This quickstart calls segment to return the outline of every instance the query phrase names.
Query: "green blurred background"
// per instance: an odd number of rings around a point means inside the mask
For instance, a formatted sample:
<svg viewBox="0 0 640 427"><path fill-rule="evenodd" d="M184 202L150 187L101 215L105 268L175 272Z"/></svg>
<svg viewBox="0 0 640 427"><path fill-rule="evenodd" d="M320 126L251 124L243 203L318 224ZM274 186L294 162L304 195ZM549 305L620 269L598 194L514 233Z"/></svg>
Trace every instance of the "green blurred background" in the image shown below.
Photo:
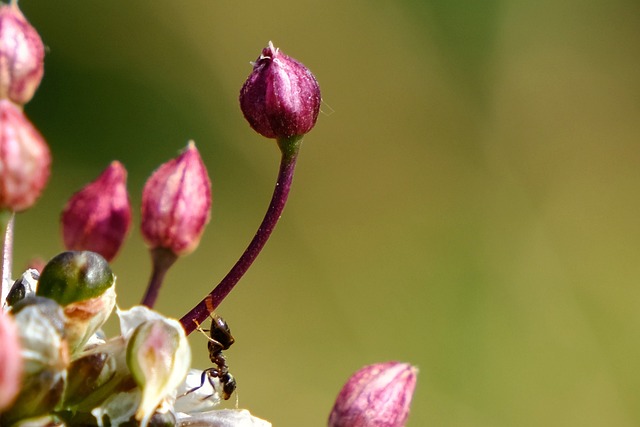
<svg viewBox="0 0 640 427"><path fill-rule="evenodd" d="M150 173L194 138L210 173L214 192L213 217L198 251L180 261L169 275L157 308L178 318L205 295L230 268L254 234L269 201L278 166L278 148L247 127L236 98L254 60L269 40L312 69L322 86L324 103L317 127L305 138L289 205L266 250L218 311L229 321L237 342L227 356L239 384L239 405L281 427L323 426L342 382L361 365L395 359L416 364L421 370L408 426L640 426L640 194L640 3L630 0L507 1L501 0L295 1L253 2L200 0L184 1L21 1L21 7L48 45L45 79L26 112L49 141L54 157L52 180L37 207L17 218L16 266L24 265L33 254L48 258L61 250L57 215L68 197L117 158L126 165L137 224L113 268L118 276L119 304L126 308L139 302L149 273L148 255L138 233L140 190ZM191 338L198 368L208 367L206 340L197 334Z"/></svg>

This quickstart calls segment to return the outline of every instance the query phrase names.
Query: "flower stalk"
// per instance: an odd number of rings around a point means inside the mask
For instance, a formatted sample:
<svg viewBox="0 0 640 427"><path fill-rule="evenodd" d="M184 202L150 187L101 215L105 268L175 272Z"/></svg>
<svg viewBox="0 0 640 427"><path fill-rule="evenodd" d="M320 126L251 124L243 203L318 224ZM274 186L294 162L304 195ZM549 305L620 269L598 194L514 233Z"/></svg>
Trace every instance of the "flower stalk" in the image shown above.
<svg viewBox="0 0 640 427"><path fill-rule="evenodd" d="M281 158L278 176L270 204L257 232L242 255L220 283L198 304L179 320L188 335L207 319L208 315L213 312L230 292L247 271L258 256L268 240L282 214L290 192L297 159L302 139L302 135L277 140L281 152Z"/></svg>
<svg viewBox="0 0 640 427"><path fill-rule="evenodd" d="M0 230L4 230L2 244L2 261L1 268L2 270L0 276L2 280L1 284L0 301L5 301L8 294L10 285L12 282L11 278L12 270L13 241L14 233L15 213L7 211L0 212Z"/></svg>

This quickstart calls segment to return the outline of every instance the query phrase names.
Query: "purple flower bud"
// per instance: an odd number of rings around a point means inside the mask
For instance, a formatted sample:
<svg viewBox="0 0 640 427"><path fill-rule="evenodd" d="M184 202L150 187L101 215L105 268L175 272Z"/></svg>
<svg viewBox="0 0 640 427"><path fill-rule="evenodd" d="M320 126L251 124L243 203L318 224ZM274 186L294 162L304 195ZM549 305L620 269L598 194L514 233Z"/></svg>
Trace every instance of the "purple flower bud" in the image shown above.
<svg viewBox="0 0 640 427"><path fill-rule="evenodd" d="M350 378L342 389L337 398L329 418L329 427L403 427L407 419L416 382L417 369L409 364L397 362L388 362L366 366L359 370Z"/></svg>
<svg viewBox="0 0 640 427"><path fill-rule="evenodd" d="M41 80L44 72L43 60L44 56L44 45L36 30L29 24L19 9L16 2L0 6L0 98L7 98L16 103L22 105L26 103L31 99Z"/></svg>
<svg viewBox="0 0 640 427"><path fill-rule="evenodd" d="M315 125L319 111L321 99L320 89L315 77L305 66L294 59L287 56L269 42L268 46L264 49L254 64L253 70L244 84L240 93L240 105L245 117L253 129L267 138L287 138L308 133Z"/></svg>
<svg viewBox="0 0 640 427"><path fill-rule="evenodd" d="M3 98L0 102L0 209L7 209L15 211L22 211L33 205L48 181L51 159L48 146L40 134L24 115L20 107Z"/></svg>
<svg viewBox="0 0 640 427"><path fill-rule="evenodd" d="M63 238L66 249L71 250L87 250L99 253L109 262L114 258L121 246L128 232L131 222L131 209L126 187L127 172L120 162L114 160L98 178L73 195L67 203L61 217L61 222Z"/></svg>
<svg viewBox="0 0 640 427"><path fill-rule="evenodd" d="M211 183L205 167L194 143L190 142L185 150L176 158L160 166L147 181L144 188L142 198L141 230L144 238L152 249L164 248L169 250L176 255L184 255L190 253L196 248L210 218L211 200Z"/></svg>
<svg viewBox="0 0 640 427"><path fill-rule="evenodd" d="M0 412L11 404L18 393L20 388L23 366L19 336L17 327L13 319L5 313L0 313L0 341L2 344L0 347Z"/></svg>

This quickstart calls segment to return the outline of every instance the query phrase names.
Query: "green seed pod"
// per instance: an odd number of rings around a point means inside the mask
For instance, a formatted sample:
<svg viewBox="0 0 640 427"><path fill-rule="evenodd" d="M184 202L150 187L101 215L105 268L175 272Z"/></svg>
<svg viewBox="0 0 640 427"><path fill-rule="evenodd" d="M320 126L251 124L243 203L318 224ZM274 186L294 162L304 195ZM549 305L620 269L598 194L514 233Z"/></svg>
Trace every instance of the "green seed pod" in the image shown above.
<svg viewBox="0 0 640 427"><path fill-rule="evenodd" d="M65 328L67 339L72 357L79 353L91 337L104 323L112 311L115 304L115 277L105 259L99 254L87 251L81 252L65 252L54 257L44 268L40 276L36 293L39 296L43 296L54 300L63 306L65 318Z"/></svg>
<svg viewBox="0 0 640 427"><path fill-rule="evenodd" d="M87 300L101 295L114 284L115 278L107 261L99 254L88 251L69 251L60 254L51 259L43 269L38 283L37 294L54 300L63 306L76 302Z"/></svg>

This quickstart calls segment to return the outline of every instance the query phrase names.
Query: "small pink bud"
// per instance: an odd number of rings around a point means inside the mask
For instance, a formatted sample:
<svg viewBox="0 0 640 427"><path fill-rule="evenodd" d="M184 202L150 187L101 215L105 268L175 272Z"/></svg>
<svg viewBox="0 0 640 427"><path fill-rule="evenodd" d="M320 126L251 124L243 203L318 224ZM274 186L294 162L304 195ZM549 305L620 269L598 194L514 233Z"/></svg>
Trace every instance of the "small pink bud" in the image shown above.
<svg viewBox="0 0 640 427"><path fill-rule="evenodd" d="M30 100L41 81L44 71L43 61L44 57L44 45L38 33L29 23L19 9L16 1L8 5L0 5L0 98L7 98L16 103L22 105Z"/></svg>
<svg viewBox="0 0 640 427"><path fill-rule="evenodd" d="M129 230L131 222L131 209L126 187L127 172L121 163L117 161L113 161L98 178L73 195L67 203L61 217L61 222L63 238L66 249L82 251L86 250L96 252L103 256L107 261L111 261L119 250Z"/></svg>
<svg viewBox="0 0 640 427"><path fill-rule="evenodd" d="M321 98L320 89L315 77L304 65L283 53L270 42L254 64L253 70L244 84L240 93L240 105L244 115L252 128L267 138L287 138L308 133L312 129L316 122L320 107Z"/></svg>
<svg viewBox="0 0 640 427"><path fill-rule="evenodd" d="M211 199L211 184L205 166L192 140L183 152L177 157L160 166L147 181L143 190L142 200L141 229L144 238L152 249L164 248L169 250L176 255L184 255L193 251L197 246L207 223L210 219Z"/></svg>
<svg viewBox="0 0 640 427"><path fill-rule="evenodd" d="M17 327L14 321L8 314L0 312L0 343L3 343L0 347L0 412L11 404L18 393L20 388L23 369L23 361L21 355L21 349Z"/></svg>
<svg viewBox="0 0 640 427"><path fill-rule="evenodd" d="M51 160L49 149L45 141L38 131L29 121L18 106L5 99L0 99L0 209L7 209L15 211L22 211L33 205L41 193L48 180Z"/></svg>
<svg viewBox="0 0 640 427"><path fill-rule="evenodd" d="M340 392L329 418L329 427L403 427L408 417L410 406L416 383L417 369L409 364L397 362L388 362L366 366L355 373L347 382Z"/></svg>

